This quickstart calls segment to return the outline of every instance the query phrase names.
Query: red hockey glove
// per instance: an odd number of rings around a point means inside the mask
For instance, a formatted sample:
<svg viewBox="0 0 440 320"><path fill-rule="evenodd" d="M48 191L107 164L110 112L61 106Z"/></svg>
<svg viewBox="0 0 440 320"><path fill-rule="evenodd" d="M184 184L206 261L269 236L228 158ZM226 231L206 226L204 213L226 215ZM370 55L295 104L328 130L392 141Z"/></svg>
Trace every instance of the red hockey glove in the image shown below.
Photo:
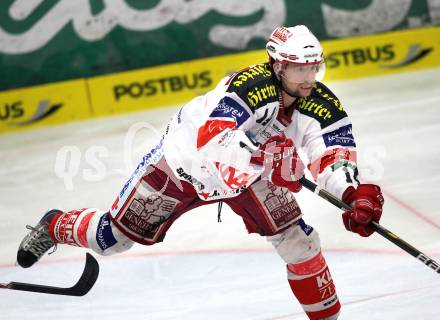
<svg viewBox="0 0 440 320"><path fill-rule="evenodd" d="M283 133L283 135L273 136L264 144L259 149L258 154L251 159L251 163L258 164L265 167L265 171L262 175L268 177L269 181L278 186L287 188L292 192L298 192L301 190L302 186L298 180L304 175L304 165L298 155L292 140L287 138Z"/></svg>
<svg viewBox="0 0 440 320"><path fill-rule="evenodd" d="M357 189L350 187L346 189L342 197L342 200L349 205L353 205L353 209L344 212L342 216L344 225L347 230L357 233L363 237L368 237L375 231L367 225L372 221L379 222L382 214L382 208L384 203L384 199L381 193L381 190L379 186L371 184L360 184Z"/></svg>

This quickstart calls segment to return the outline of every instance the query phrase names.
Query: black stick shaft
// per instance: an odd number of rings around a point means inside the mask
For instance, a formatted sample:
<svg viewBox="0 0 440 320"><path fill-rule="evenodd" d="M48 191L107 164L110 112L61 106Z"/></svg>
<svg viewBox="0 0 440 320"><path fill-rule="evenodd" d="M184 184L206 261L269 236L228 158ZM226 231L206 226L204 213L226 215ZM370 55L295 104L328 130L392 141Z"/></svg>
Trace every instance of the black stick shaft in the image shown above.
<svg viewBox="0 0 440 320"><path fill-rule="evenodd" d="M411 255L419 260L427 266L432 269L438 273L440 273L440 264L423 253L399 237L395 234L379 224L379 223L372 221L369 226L373 229L379 234L399 247ZM343 210L350 210L351 208L348 204L344 203L344 202L325 190L321 189L313 182L304 177L299 180L303 186L321 197L339 208Z"/></svg>

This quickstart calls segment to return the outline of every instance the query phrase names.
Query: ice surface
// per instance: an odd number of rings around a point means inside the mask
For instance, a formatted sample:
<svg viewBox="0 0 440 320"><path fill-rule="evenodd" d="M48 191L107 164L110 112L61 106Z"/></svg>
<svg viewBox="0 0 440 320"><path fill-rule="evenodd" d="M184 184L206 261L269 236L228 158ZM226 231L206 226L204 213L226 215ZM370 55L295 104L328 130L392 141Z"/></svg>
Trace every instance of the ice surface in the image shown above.
<svg viewBox="0 0 440 320"><path fill-rule="evenodd" d="M0 319L149 319L253 319L257 320L306 319L291 293L285 278L285 265L262 237L247 234L241 220L227 207L223 208L222 223L217 223L217 207L212 205L197 209L185 215L174 224L163 243L150 247L137 245L124 255L99 258L101 273L95 286L89 294L81 298L55 296L0 290ZM24 270L14 266L17 246L26 232L25 224L34 224L48 208L71 209L85 207L108 208L140 157L154 142L175 109L167 109L0 136L0 282L19 281L65 286L71 286L80 275L85 257L83 249L61 246L55 254L45 257L33 268ZM363 179L382 185L386 200L382 224L419 249L440 261L440 211L438 205L440 190L440 69L328 84L337 95L351 117L359 151L359 163ZM305 220L319 231L323 246L343 307L340 319L438 319L438 304L440 300L440 276L377 234L365 240L345 231L335 208L304 189L297 198L305 214ZM71 181L58 177L69 168L77 172ZM153 127L139 131L133 125L142 122L148 123ZM65 150L72 151L66 162L60 161ZM96 169L93 156L97 157L102 166Z"/></svg>

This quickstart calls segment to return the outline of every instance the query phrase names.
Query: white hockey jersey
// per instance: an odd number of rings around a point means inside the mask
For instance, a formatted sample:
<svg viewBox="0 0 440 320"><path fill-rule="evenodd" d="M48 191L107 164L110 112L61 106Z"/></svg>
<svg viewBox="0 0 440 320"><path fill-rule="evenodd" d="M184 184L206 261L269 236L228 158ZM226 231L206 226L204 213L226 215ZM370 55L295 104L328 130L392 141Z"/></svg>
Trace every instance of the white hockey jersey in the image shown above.
<svg viewBox="0 0 440 320"><path fill-rule="evenodd" d="M277 80L268 63L250 67L223 79L215 89L202 96L197 97L181 108L174 116L168 126L163 141L163 154L168 164L177 178L192 183L201 200L211 200L237 196L244 189L261 176L264 168L250 164L251 153L239 142L252 140L261 144L267 141L270 137L284 132L287 137L292 139L298 149L302 149L307 156L308 168L319 185L339 197L348 186L357 186L356 147L352 131L352 126L342 106L336 96L322 83L316 83L309 97L297 99L292 106L286 108L282 105Z"/></svg>

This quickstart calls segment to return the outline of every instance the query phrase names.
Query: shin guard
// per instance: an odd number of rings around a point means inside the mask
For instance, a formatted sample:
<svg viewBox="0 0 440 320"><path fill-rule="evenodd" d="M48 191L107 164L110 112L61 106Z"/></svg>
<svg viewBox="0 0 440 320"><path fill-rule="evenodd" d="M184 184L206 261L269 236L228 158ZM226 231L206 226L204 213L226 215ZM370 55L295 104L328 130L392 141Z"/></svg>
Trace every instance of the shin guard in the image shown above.
<svg viewBox="0 0 440 320"><path fill-rule="evenodd" d="M287 265L288 273L288 280L292 291L302 306L310 320L337 319L340 309L340 305L332 278L325 260L320 251L317 255L306 261L299 263Z"/></svg>
<svg viewBox="0 0 440 320"><path fill-rule="evenodd" d="M128 250L133 246L134 242L124 235L112 222L109 213L98 209L88 208L86 209L74 210L59 214L53 219L49 225L49 230L50 236L55 243L60 244L66 244L88 248L101 255L110 255L123 252Z"/></svg>
<svg viewBox="0 0 440 320"><path fill-rule="evenodd" d="M73 245L83 247L90 248L87 238L87 233L90 220L97 211L97 209L82 209L78 210L75 210L63 213L57 216L50 224L49 229L51 237L56 243Z"/></svg>

